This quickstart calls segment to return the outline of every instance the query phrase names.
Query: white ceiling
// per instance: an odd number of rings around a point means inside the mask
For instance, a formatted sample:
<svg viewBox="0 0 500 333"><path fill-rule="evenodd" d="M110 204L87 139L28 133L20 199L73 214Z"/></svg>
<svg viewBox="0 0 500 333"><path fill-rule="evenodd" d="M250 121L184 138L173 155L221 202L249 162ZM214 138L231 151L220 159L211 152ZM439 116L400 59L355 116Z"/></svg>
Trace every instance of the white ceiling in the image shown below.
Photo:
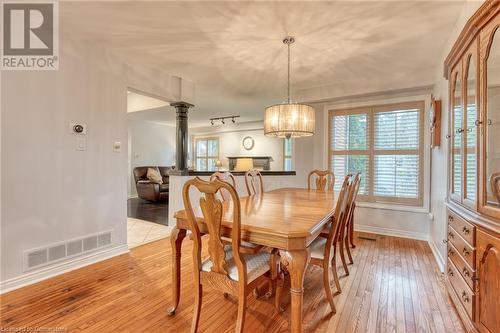
<svg viewBox="0 0 500 333"><path fill-rule="evenodd" d="M441 67L440 56L462 8L464 1L351 1L317 2L299 2L60 2L60 31L62 35L98 44L128 59L134 59L162 69L169 73L196 82L196 106L190 113L190 123L195 126L207 125L209 117L231 115L242 115L241 121L262 120L264 106L284 101L286 90L286 49L280 40L287 35L296 35L296 42L292 47L292 82L295 89L300 89L367 80L403 80L417 73L429 73L423 80L431 82L433 73Z"/></svg>

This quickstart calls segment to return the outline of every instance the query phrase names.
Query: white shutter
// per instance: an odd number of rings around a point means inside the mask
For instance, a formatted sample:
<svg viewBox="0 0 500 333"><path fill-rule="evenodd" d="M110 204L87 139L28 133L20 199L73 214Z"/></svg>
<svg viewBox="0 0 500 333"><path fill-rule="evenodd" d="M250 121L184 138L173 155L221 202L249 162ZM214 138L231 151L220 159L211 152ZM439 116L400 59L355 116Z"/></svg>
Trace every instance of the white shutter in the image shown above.
<svg viewBox="0 0 500 333"><path fill-rule="evenodd" d="M388 111L376 112L374 116L375 127L374 134L374 196L401 198L412 198L417 199L419 196L419 164L420 125L419 121L420 117L420 109L400 109Z"/></svg>
<svg viewBox="0 0 500 333"><path fill-rule="evenodd" d="M416 205L422 205L422 140L423 102L411 102L394 105L390 105L335 111L330 111L329 132L330 169L335 173L335 190L339 190L344 176L351 173L361 172L360 199L375 202L386 202Z"/></svg>

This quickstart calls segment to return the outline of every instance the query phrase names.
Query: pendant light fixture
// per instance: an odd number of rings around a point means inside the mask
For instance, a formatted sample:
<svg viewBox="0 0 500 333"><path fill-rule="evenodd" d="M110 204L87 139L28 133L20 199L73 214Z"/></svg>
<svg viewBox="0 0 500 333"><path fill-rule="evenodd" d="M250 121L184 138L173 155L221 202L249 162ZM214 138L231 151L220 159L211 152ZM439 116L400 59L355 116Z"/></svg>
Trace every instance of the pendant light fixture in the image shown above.
<svg viewBox="0 0 500 333"><path fill-rule="evenodd" d="M264 134L267 136L283 138L293 138L297 137L310 136L314 134L315 126L315 112L314 108L306 104L292 103L290 95L290 46L295 42L295 38L291 36L287 36L282 42L288 47L288 61L287 102L280 104L270 106L265 109L264 128Z"/></svg>

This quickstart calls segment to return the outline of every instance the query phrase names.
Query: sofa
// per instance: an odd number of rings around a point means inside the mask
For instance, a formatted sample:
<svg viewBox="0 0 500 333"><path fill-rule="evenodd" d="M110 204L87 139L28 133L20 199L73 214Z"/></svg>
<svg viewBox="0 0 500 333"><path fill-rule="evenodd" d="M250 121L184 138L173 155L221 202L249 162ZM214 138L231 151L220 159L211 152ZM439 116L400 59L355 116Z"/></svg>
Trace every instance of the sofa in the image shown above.
<svg viewBox="0 0 500 333"><path fill-rule="evenodd" d="M169 171L173 169L173 167L151 166L142 166L140 167L135 167L133 171L138 197L142 199L154 202L165 201L168 199L169 189ZM156 169L161 174L162 178L162 184L155 183L151 181L147 178L147 172L148 168Z"/></svg>

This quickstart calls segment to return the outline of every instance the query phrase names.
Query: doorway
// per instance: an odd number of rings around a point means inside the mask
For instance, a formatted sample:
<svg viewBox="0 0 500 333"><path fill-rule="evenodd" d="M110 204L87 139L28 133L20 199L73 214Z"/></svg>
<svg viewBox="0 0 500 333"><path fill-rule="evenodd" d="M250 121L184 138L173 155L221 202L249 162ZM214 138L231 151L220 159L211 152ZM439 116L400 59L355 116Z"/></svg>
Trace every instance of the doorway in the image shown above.
<svg viewBox="0 0 500 333"><path fill-rule="evenodd" d="M145 244L169 236L172 228L168 224L168 209L169 171L173 166L175 158L175 114L167 101L130 88L127 92L128 149L128 165L127 236L129 248Z"/></svg>

